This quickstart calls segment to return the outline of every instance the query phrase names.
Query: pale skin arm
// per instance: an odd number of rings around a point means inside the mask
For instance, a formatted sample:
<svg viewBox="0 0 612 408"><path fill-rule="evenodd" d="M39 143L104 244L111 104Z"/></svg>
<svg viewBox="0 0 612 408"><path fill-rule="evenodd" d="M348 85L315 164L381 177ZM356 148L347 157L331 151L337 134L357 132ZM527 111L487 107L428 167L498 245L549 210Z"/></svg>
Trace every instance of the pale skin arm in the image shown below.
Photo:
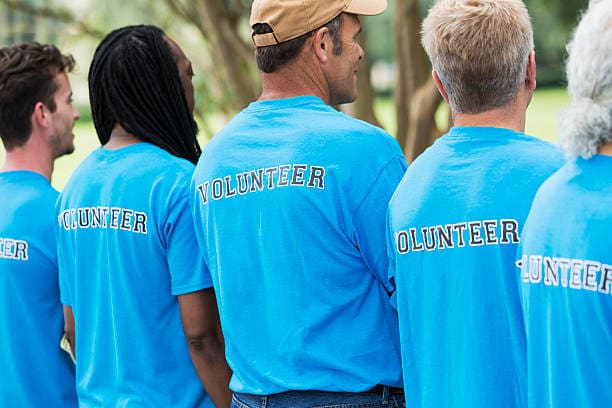
<svg viewBox="0 0 612 408"><path fill-rule="evenodd" d="M199 377L216 407L230 407L232 396L229 386L230 377L232 373L225 359L224 346L224 341L221 329L215 294L213 288L178 296L180 311L184 332L188 343L191 359Z"/></svg>

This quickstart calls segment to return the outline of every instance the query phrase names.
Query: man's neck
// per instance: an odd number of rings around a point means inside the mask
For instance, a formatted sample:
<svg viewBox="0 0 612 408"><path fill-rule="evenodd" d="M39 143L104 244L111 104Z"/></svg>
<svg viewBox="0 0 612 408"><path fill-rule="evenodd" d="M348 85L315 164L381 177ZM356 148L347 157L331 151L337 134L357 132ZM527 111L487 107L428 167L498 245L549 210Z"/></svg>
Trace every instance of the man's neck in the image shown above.
<svg viewBox="0 0 612 408"><path fill-rule="evenodd" d="M602 145L597 153L604 155L611 156L612 156L612 142Z"/></svg>
<svg viewBox="0 0 612 408"><path fill-rule="evenodd" d="M262 73L262 93L259 100L279 99L300 96L316 96L322 99L326 104L330 103L329 89L324 82L324 77L315 64L310 63L304 58L298 57L293 61L279 68L274 73Z"/></svg>
<svg viewBox="0 0 612 408"><path fill-rule="evenodd" d="M453 126L492 127L510 129L519 132L525 132L525 119L526 115L524 110L517 109L512 106L490 110L485 112L475 114L457 113L453 113Z"/></svg>
<svg viewBox="0 0 612 408"><path fill-rule="evenodd" d="M472 114L453 112L453 126L459 126L492 127L508 129L523 133L525 132L526 116L526 111L531 101L535 87L531 87L527 84L520 89L514 99L501 107L478 113Z"/></svg>
<svg viewBox="0 0 612 408"><path fill-rule="evenodd" d="M30 148L26 147L18 147L6 152L5 161L1 171L5 171L28 170L40 174L50 181L54 166L54 161L48 153L41 152L37 152Z"/></svg>
<svg viewBox="0 0 612 408"><path fill-rule="evenodd" d="M116 124L113 129L110 136L108 142L103 147L109 150L113 150L128 146L134 144L142 142L143 141L132 134L127 132L120 124Z"/></svg>

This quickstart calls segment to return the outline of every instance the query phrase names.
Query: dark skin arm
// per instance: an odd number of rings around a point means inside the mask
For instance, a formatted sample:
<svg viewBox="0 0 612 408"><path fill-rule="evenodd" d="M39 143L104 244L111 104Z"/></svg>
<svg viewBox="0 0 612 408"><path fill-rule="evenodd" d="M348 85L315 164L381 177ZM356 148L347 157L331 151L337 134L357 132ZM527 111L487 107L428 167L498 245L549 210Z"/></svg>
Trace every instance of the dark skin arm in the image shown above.
<svg viewBox="0 0 612 408"><path fill-rule="evenodd" d="M213 288L178 296L180 310L183 328L188 343L191 359L199 377L216 407L220 408L225 407L229 408L231 404L232 393L229 389L229 383L232 373L225 359L224 346L224 341L221 329L215 294Z"/></svg>
<svg viewBox="0 0 612 408"><path fill-rule="evenodd" d="M76 355L75 329L75 323L72 308L64 305L63 307L64 317L64 333L70 344L70 348L74 359Z"/></svg>

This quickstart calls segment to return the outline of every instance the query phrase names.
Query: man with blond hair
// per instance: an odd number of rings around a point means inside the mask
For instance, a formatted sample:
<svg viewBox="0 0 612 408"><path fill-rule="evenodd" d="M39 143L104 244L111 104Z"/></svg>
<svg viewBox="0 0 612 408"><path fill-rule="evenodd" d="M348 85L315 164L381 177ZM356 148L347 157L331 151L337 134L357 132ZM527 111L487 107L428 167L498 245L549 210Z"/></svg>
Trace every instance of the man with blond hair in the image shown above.
<svg viewBox="0 0 612 408"><path fill-rule="evenodd" d="M434 4L423 23L422 43L432 63L434 83L452 110L453 127L411 165L390 202L388 226L388 244L391 261L390 274L396 285L406 401L408 407L523 407L526 402L526 374L525 337L518 285L514 262L521 229L535 192L541 183L561 165L561 152L548 143L524 134L526 110L536 86L532 31L529 15L522 0L440 0Z"/></svg>
<svg viewBox="0 0 612 408"><path fill-rule="evenodd" d="M612 395L610 362L612 357L612 245L610 234L612 223L612 57L612 1L592 1L581 20L568 47L569 55L566 68L570 106L563 112L559 138L568 158L566 164L542 185L535 198L523 230L519 255L527 336L528 386L528 407L576 407L593 408L610 406Z"/></svg>
<svg viewBox="0 0 612 408"><path fill-rule="evenodd" d="M198 240L213 278L226 342L227 360L234 373L230 383L236 407L286 406L291 407L336 406L396 407L403 402L397 319L388 298L394 289L388 282L385 231L386 206L407 165L396 141L383 130L344 115L330 106L351 102L357 97L357 68L365 53L357 41L361 28L358 15L375 15L386 9L386 0L254 0L251 17L257 64L262 72L263 92L259 100L250 104L208 143L194 172L192 204Z"/></svg>

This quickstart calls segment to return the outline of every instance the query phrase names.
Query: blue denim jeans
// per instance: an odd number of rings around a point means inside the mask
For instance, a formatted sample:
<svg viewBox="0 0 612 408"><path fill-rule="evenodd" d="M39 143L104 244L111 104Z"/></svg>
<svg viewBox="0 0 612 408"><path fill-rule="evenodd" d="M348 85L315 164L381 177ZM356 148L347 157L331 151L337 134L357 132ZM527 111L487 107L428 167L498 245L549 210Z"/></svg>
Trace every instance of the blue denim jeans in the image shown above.
<svg viewBox="0 0 612 408"><path fill-rule="evenodd" d="M368 392L360 393L338 392L308 391L291 391L282 393L267 395L257 395L238 393L234 393L231 407L234 408L405 408L405 402L403 393L394 392L388 387L384 387L383 391L379 393L372 393Z"/></svg>

